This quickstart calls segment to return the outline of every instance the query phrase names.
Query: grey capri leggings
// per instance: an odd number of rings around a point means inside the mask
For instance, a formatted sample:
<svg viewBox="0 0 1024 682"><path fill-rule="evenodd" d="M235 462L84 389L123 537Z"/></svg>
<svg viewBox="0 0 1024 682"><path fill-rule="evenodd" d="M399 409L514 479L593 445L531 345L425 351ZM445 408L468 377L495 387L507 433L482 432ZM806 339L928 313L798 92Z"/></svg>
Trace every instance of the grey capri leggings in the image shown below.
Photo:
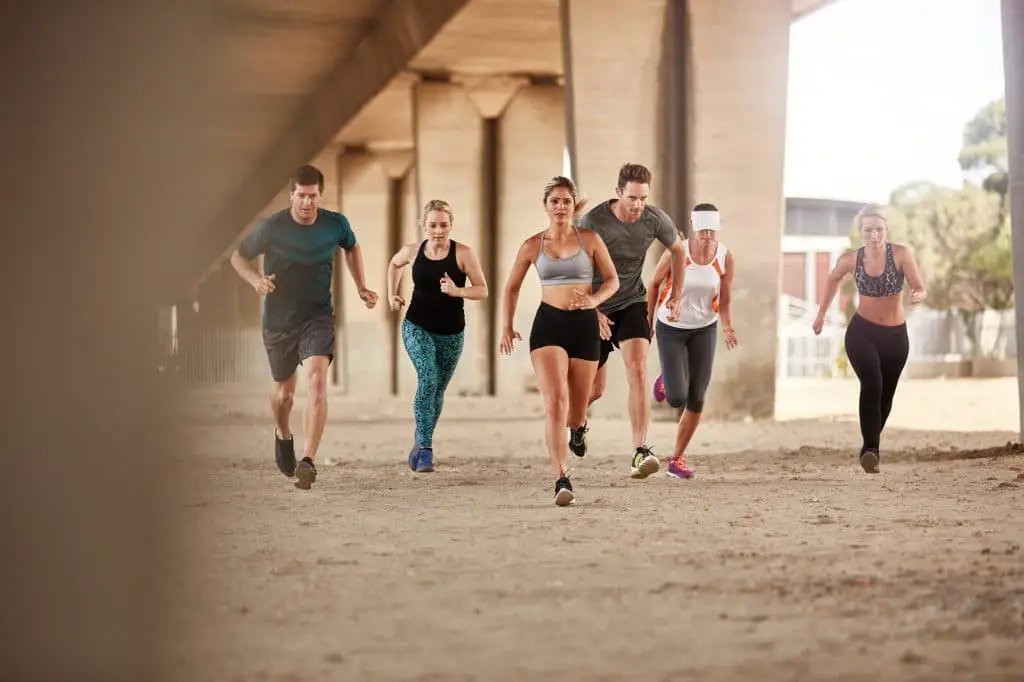
<svg viewBox="0 0 1024 682"><path fill-rule="evenodd" d="M699 329L682 329L669 326L659 320L656 324L656 335L661 368L667 402L674 408L682 408L694 413L700 413L704 410L705 397L711 378L717 340L717 321Z"/></svg>

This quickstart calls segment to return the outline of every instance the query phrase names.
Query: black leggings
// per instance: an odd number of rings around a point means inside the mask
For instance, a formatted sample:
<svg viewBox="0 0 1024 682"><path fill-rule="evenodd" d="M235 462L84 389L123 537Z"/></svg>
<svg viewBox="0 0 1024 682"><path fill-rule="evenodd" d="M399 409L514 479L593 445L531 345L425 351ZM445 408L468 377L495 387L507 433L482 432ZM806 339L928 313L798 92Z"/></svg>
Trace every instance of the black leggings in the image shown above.
<svg viewBox="0 0 1024 682"><path fill-rule="evenodd" d="M659 320L656 324L656 335L666 400L672 408L683 408L696 415L703 411L706 393L711 379L717 339L717 322L698 329L685 329L669 326Z"/></svg>
<svg viewBox="0 0 1024 682"><path fill-rule="evenodd" d="M909 354L909 340L905 323L897 326L886 326L875 324L854 313L845 335L845 349L851 365L860 382L859 412L864 450L871 449L877 451L880 443L880 436L891 410L894 396L899 379Z"/></svg>

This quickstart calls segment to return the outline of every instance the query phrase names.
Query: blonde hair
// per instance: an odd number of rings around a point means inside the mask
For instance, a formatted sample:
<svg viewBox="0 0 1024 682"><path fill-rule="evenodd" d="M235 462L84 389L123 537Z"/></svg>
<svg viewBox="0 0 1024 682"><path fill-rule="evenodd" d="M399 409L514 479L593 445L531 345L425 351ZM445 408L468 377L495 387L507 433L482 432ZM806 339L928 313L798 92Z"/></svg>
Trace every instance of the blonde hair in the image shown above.
<svg viewBox="0 0 1024 682"><path fill-rule="evenodd" d="M887 213L885 209L882 205L874 203L869 203L862 207L855 216L856 227L861 230L863 218L872 217L880 219L887 228L889 223Z"/></svg>
<svg viewBox="0 0 1024 682"><path fill-rule="evenodd" d="M554 190L560 187L568 189L572 196L574 203L574 216L578 216L582 214L583 210L587 203L586 199L581 201L578 196L576 185L570 178L559 175L551 178L544 188L543 197L543 202L545 205Z"/></svg>
<svg viewBox="0 0 1024 682"><path fill-rule="evenodd" d="M433 211L441 211L447 214L451 223L454 224L454 217L453 210L447 201L437 199L431 199L424 205L420 221L421 227L425 227L428 215Z"/></svg>

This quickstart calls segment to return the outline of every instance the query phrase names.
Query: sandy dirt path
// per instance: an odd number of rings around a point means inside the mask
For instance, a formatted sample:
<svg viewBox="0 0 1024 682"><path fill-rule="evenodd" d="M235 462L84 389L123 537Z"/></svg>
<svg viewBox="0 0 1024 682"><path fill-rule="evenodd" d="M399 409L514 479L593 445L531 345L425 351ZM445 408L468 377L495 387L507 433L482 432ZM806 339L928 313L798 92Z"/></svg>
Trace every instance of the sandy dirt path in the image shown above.
<svg viewBox="0 0 1024 682"><path fill-rule="evenodd" d="M437 473L413 475L403 463L413 434L408 399L361 401L333 395L317 484L311 492L298 491L274 467L270 424L262 391L208 390L191 396L183 411L193 443L176 461L182 467L170 536L189 547L190 565L168 570L177 608L167 652L178 679L194 682L336 680L737 680L1022 680L1024 671L1024 449L1018 445L1016 380L905 382L883 443L882 474L869 477L857 467L856 385L846 381L792 382L779 387L779 422L705 423L695 439L690 461L698 476L690 481L628 479L629 422L595 409L588 456L572 468L579 502L566 510L552 505L553 480L543 447L539 400L450 399L435 440ZM650 439L661 456L671 449L674 423L655 421Z"/></svg>

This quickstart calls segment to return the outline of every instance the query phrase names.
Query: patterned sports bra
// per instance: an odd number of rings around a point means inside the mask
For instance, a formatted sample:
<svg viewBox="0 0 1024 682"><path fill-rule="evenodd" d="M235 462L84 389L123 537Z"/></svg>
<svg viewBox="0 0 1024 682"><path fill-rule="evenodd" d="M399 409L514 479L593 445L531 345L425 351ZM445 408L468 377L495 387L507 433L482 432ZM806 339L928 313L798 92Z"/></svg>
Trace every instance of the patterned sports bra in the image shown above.
<svg viewBox="0 0 1024 682"><path fill-rule="evenodd" d="M854 278L859 295L871 297L886 297L899 295L903 289L905 276L903 272L897 268L891 244L886 243L886 257L885 266L882 273L877 276L869 276L864 269L864 246L858 249L854 274Z"/></svg>

